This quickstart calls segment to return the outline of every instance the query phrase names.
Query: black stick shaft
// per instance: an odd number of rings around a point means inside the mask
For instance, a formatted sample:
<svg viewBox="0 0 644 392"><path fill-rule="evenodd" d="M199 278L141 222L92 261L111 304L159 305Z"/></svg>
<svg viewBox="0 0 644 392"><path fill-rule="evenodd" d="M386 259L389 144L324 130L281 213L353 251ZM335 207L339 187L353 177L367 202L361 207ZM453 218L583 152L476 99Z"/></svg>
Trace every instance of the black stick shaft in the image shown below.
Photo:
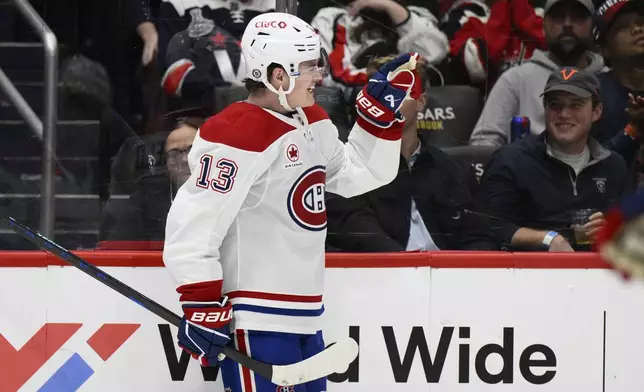
<svg viewBox="0 0 644 392"><path fill-rule="evenodd" d="M90 276L148 310L162 318L171 324L179 327L181 321L181 317L122 282L52 241L27 227L18 223L11 217L4 214L0 213L0 217L8 222L9 226L13 231L42 249L58 257L84 272ZM265 378L271 381L272 373L272 366L257 361L237 351L233 347L226 346L223 350L224 354L235 362L239 363Z"/></svg>

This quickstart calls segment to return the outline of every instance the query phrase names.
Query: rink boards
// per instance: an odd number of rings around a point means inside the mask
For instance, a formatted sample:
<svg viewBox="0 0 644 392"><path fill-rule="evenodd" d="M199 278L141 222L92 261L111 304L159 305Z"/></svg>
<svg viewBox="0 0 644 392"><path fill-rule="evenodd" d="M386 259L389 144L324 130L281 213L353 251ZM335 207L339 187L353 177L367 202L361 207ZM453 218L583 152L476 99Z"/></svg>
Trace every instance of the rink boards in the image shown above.
<svg viewBox="0 0 644 392"><path fill-rule="evenodd" d="M604 391L639 391L644 389L641 355L644 349L644 281L625 282L593 254L553 255L448 252L432 254L329 255L325 299L324 332L327 343L347 334L359 341L360 356L347 372L330 376L329 391ZM176 328L73 268L64 266L51 257L38 252L1 252L0 263L0 391L223 391L216 368L203 373L196 362L181 354L175 342ZM180 311L173 281L161 265L159 252L78 252L114 276L176 312Z"/></svg>

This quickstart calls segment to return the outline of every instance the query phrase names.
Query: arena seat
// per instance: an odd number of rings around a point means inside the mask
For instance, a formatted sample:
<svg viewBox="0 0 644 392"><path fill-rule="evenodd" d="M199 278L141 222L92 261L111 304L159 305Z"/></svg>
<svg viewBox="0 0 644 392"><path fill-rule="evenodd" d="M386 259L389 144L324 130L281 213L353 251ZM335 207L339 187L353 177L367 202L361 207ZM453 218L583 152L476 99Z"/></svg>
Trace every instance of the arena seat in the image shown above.
<svg viewBox="0 0 644 392"><path fill-rule="evenodd" d="M487 165L490 161L494 153L497 149L496 147L486 146L466 146L446 147L440 149L449 155L453 158L453 159L464 167L473 166L475 174L478 179L482 176Z"/></svg>
<svg viewBox="0 0 644 392"><path fill-rule="evenodd" d="M150 134L145 134L140 137L131 137L125 140L121 146L113 161L111 170L112 174L110 186L110 194L130 194L137 189L137 184L143 177L153 175L166 175L166 168L164 158L164 148L169 132L157 132ZM155 161L151 167L149 155Z"/></svg>
<svg viewBox="0 0 644 392"><path fill-rule="evenodd" d="M142 240L159 237L161 235L170 203L171 183L166 171L164 147L169 132L159 132L126 139L116 155L112 167L112 175L110 185L110 197L103 207L100 219L99 230L99 240Z"/></svg>
<svg viewBox="0 0 644 392"><path fill-rule="evenodd" d="M480 91L474 87L462 85L450 85L439 87L431 87L427 90L428 100L424 113L420 113L418 117L418 131L426 133L431 144L440 148L467 145L471 134L481 112L484 104Z"/></svg>

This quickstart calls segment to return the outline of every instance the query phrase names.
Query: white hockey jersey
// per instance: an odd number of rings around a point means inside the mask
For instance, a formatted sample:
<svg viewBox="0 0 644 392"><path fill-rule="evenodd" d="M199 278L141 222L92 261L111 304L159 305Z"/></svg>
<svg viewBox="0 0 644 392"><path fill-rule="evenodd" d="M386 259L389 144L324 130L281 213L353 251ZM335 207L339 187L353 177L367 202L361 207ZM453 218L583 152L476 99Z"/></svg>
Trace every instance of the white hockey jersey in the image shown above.
<svg viewBox="0 0 644 392"><path fill-rule="evenodd" d="M239 102L231 105L205 123L200 129L189 155L192 176L179 190L168 215L163 260L170 272L180 285L198 282L223 279L223 291L231 300L235 312L232 328L310 334L321 329L319 317L323 312L323 283L325 267L325 247L326 225L325 190L347 197L358 195L389 183L397 175L400 146L401 122L386 130L376 127L360 118L352 130L346 145L338 140L337 130L320 106L301 109L291 117L245 102Z"/></svg>

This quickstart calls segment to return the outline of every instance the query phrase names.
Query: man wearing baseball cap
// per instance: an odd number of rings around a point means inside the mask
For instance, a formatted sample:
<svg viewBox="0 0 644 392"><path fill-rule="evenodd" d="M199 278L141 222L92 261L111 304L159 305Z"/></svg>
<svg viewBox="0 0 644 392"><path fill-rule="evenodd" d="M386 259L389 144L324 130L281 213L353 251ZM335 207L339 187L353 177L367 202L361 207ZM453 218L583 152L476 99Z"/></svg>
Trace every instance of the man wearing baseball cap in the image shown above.
<svg viewBox="0 0 644 392"><path fill-rule="evenodd" d="M596 132L595 137L606 146L620 153L629 163L639 149L641 136L644 132L644 99L637 97L644 97L644 0L607 0L597 10L595 21L595 37L601 52L611 65L612 70L598 76L602 89L601 101L604 105L603 115Z"/></svg>
<svg viewBox="0 0 644 392"><path fill-rule="evenodd" d="M562 66L573 66L586 69L593 73L599 73L605 70L603 58L590 50L593 46L592 33L594 8L592 0L548 0L544 7L543 28L548 47L548 52L536 50L530 60L503 73L492 89L479 119L470 138L470 145L500 146L511 142L510 119L514 116L526 116L530 119L532 133L539 134L544 128L544 114L539 95L550 73Z"/></svg>
<svg viewBox="0 0 644 392"><path fill-rule="evenodd" d="M477 207L486 216L495 217L494 221L489 221L490 233L501 247L507 246L512 249L545 249L552 251L588 250L586 245L576 244L574 234L571 228L571 214L574 210L585 209L605 211L621 198L626 186L627 168L621 156L604 148L589 135L592 124L601 116L602 105L599 100L600 86L596 77L592 72L574 67L563 67L552 72L541 94L545 117L545 132L527 137L500 149L493 158L483 176L477 198ZM590 216L589 222L584 226L586 236L593 239L605 221L603 213L597 212Z"/></svg>

